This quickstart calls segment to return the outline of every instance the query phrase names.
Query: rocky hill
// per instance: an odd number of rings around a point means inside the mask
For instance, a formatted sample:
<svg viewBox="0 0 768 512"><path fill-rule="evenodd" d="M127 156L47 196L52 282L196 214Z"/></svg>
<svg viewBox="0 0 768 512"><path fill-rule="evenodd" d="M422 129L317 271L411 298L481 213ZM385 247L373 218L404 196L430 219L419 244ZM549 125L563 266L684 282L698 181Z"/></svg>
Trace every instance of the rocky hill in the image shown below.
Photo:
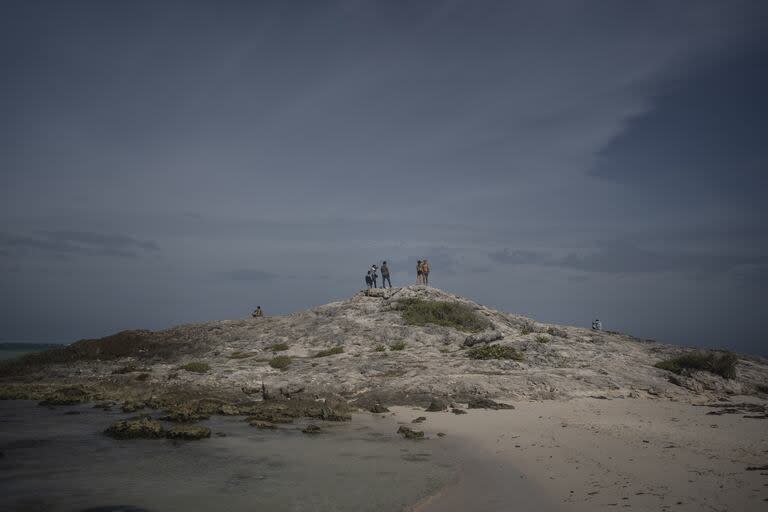
<svg viewBox="0 0 768 512"><path fill-rule="evenodd" d="M285 316L216 321L175 327L164 331L126 331L98 340L82 340L66 347L28 356L0 365L1 396L7 398L48 398L52 403L90 399L162 401L164 397L214 397L232 404L267 398L293 397L314 398L335 396L366 408L374 404L426 404L434 398L462 402L476 398L559 399L582 396L617 397L665 397L694 401L707 400L729 394L765 394L768 389L768 359L723 353L703 353L616 333L541 323L525 317L500 312L434 288L416 286L363 291L348 299Z"/></svg>

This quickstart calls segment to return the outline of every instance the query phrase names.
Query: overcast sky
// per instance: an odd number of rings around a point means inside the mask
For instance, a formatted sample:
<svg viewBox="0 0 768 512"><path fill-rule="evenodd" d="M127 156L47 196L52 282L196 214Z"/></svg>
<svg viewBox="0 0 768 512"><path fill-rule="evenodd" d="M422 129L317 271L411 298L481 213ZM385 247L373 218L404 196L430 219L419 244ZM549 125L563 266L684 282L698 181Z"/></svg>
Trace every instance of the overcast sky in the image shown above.
<svg viewBox="0 0 768 512"><path fill-rule="evenodd" d="M260 304L267 314L286 313L344 298L360 289L369 264L389 260L395 286L413 282L416 259L430 258L434 285L506 311L529 315L540 321L587 326L598 316L606 328L669 342L766 354L767 250L768 9L762 1L650 1L646 2L378 1L19 1L0 6L0 340L65 342L131 328L163 328L179 323L241 317Z"/></svg>

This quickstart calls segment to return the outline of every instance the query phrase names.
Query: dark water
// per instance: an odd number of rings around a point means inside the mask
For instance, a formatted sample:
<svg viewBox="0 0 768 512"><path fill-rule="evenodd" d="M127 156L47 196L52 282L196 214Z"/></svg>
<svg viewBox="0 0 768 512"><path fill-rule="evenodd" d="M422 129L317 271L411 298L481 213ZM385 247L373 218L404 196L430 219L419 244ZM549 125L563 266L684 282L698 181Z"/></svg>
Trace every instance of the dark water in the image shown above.
<svg viewBox="0 0 768 512"><path fill-rule="evenodd" d="M19 357L28 354L42 351L63 346L64 345L24 343L14 343L2 342L0 345L0 360L11 359Z"/></svg>
<svg viewBox="0 0 768 512"><path fill-rule="evenodd" d="M322 425L328 432L311 437L300 432L301 424L274 431L259 430L249 426L240 418L216 417L202 423L227 436L188 442L161 440L116 441L100 433L113 421L132 415L118 412L106 412L86 406L47 408L28 401L0 401L0 510L37 511L221 511L406 511L412 504L443 486L455 472L439 440L409 441L397 437L395 421L365 414L357 415L352 423Z"/></svg>

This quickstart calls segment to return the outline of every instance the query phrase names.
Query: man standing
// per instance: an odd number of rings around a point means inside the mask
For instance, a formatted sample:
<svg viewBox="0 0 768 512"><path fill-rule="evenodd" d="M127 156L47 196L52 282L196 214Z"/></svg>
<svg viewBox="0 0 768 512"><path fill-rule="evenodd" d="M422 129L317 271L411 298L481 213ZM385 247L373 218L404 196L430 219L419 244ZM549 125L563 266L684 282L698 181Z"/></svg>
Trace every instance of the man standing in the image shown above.
<svg viewBox="0 0 768 512"><path fill-rule="evenodd" d="M386 289L386 284L388 281L389 285L389 288L392 288L388 266L386 261L383 261L381 268L382 283L382 287Z"/></svg>
<svg viewBox="0 0 768 512"><path fill-rule="evenodd" d="M428 286L429 284L429 276L430 268L427 259L424 259L422 263L422 272L423 284Z"/></svg>
<svg viewBox="0 0 768 512"><path fill-rule="evenodd" d="M373 287L377 289L377 280L378 276L377 271L377 267L374 263L370 269L371 277L373 283Z"/></svg>

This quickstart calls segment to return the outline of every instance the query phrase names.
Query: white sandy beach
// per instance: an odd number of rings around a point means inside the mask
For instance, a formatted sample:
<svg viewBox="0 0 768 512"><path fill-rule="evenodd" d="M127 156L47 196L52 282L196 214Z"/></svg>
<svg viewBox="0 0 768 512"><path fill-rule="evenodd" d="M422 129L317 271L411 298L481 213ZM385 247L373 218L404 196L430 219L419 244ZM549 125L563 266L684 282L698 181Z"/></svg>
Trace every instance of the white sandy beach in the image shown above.
<svg viewBox="0 0 768 512"><path fill-rule="evenodd" d="M606 509L706 511L764 511L768 505L768 471L746 471L748 467L768 464L768 422L764 419L744 418L742 414L706 415L712 409L674 401L639 399L619 399L605 400L588 398L568 401L516 402L514 410L469 410L468 414L432 413L401 407L392 409L399 420L408 423L418 416L427 416L425 423L413 426L434 438L439 431L448 435L441 442L455 443L464 469L457 482L417 507L418 512L529 510L595 510ZM734 403L742 401L739 397L730 397Z"/></svg>

